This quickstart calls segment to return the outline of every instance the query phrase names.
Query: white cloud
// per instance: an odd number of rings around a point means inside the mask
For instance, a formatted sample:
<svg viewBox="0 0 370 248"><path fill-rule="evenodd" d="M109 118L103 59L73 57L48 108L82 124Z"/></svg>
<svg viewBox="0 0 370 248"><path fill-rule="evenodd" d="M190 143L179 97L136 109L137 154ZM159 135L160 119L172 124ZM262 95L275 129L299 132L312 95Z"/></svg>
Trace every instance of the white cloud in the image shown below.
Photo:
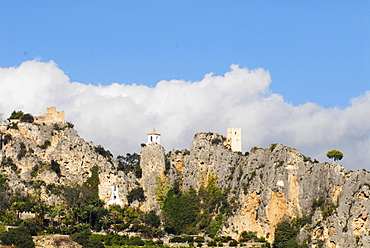
<svg viewBox="0 0 370 248"><path fill-rule="evenodd" d="M92 140L96 144L101 144L116 155L140 151L140 144L146 141L146 134L154 128L162 134L162 143L167 150L189 148L195 133L203 131L225 134L228 127L241 127L243 131L243 146L245 151L254 146L266 147L272 143L279 143L296 148L305 155L323 161L328 159L324 156L329 149L340 149L344 154L343 164L349 169L370 168L370 91L352 100L350 105L344 109L324 108L312 102L297 106L287 103L282 96L270 91L271 78L269 72L261 68L252 70L232 65L230 71L221 76L207 74L200 82L186 82L181 80L161 81L153 88L140 85L122 85L115 83L108 86L95 86L72 82L54 62L26 61L18 67L0 68L0 113L4 114L4 118L8 117L13 110L21 110L37 115L44 113L46 107L53 106L65 111L67 121L73 122L80 135L88 141Z"/></svg>

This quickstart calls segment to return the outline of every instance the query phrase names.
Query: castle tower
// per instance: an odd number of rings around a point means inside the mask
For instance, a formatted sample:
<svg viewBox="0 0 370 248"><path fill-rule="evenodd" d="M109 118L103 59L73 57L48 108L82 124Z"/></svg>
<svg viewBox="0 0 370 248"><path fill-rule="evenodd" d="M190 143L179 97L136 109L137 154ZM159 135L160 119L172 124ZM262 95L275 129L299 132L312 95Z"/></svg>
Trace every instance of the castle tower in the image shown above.
<svg viewBox="0 0 370 248"><path fill-rule="evenodd" d="M61 123L65 123L65 116L64 111L57 111L55 107L50 107L46 108L46 114L34 117L35 119L35 123L42 124L48 124Z"/></svg>
<svg viewBox="0 0 370 248"><path fill-rule="evenodd" d="M230 144L231 148L232 151L237 152L242 151L242 143L241 128L228 128L227 131L227 139Z"/></svg>
<svg viewBox="0 0 370 248"><path fill-rule="evenodd" d="M161 134L156 132L154 128L152 132L147 134L148 135L148 139L147 144L153 143L157 143L160 144L160 138Z"/></svg>

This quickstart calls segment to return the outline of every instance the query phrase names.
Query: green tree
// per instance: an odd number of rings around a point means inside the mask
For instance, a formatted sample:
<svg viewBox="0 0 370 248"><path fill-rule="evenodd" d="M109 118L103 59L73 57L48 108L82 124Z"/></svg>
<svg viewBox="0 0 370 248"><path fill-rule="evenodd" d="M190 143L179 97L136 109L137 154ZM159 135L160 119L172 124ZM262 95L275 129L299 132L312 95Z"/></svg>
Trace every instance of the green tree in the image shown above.
<svg viewBox="0 0 370 248"><path fill-rule="evenodd" d="M11 115L7 120L9 121L13 119L18 119L20 120L24 114L24 112L22 111L16 111L14 110Z"/></svg>
<svg viewBox="0 0 370 248"><path fill-rule="evenodd" d="M332 159L333 157L334 161L336 161L341 160L343 157L343 153L338 150L330 150L332 151L328 151L326 154L329 159Z"/></svg>
<svg viewBox="0 0 370 248"><path fill-rule="evenodd" d="M100 222L104 224L105 228L105 230L108 230L108 224L110 224L111 220L110 216L109 215L105 215L101 217Z"/></svg>
<svg viewBox="0 0 370 248"><path fill-rule="evenodd" d="M73 240L81 245L85 248L104 248L104 247L103 243L99 240L93 239L91 238L92 236L90 231L85 230L85 231L78 233L73 234L72 236Z"/></svg>
<svg viewBox="0 0 370 248"><path fill-rule="evenodd" d="M103 146L99 145L94 147L95 151L96 152L103 156L103 157L108 158L108 159L113 157L112 153L108 150L105 150Z"/></svg>
<svg viewBox="0 0 370 248"><path fill-rule="evenodd" d="M174 188L168 191L168 192L163 203L163 210L162 208L164 218L165 230L170 233L177 234L187 233L191 233L196 225L197 218L199 209L198 209L197 205L191 204L189 198L179 190L178 185L177 187L176 183Z"/></svg>
<svg viewBox="0 0 370 248"><path fill-rule="evenodd" d="M0 174L0 220L2 220L2 218L1 218L9 207L10 207L10 201L9 199L10 197L7 191L9 188L9 186L7 182L7 176L2 174Z"/></svg>
<svg viewBox="0 0 370 248"><path fill-rule="evenodd" d="M158 216L154 210L151 211L147 213L143 216L143 220L145 223L146 224L153 227L157 227L157 229L160 225L161 224L159 216Z"/></svg>
<svg viewBox="0 0 370 248"><path fill-rule="evenodd" d="M144 201L145 199L144 191L142 187L137 187L139 188L135 188L130 191L127 196L128 203L130 204L136 200L138 200L140 202Z"/></svg>
<svg viewBox="0 0 370 248"><path fill-rule="evenodd" d="M126 156L119 155L117 156L118 166L117 170L121 170L125 172L126 174L131 171L135 173L135 175L137 178L141 178L142 176L142 170L140 166L140 155L136 153L130 154L131 153L127 153Z"/></svg>
<svg viewBox="0 0 370 248"><path fill-rule="evenodd" d="M273 246L275 248L283 248L290 247L294 248L295 247L299 247L297 242L295 238L296 238L298 230L292 226L290 222L291 221L284 221L279 223L278 223L276 228L275 231L275 240Z"/></svg>
<svg viewBox="0 0 370 248"><path fill-rule="evenodd" d="M27 229L23 227L21 228L12 228L8 230L10 231L5 232L0 235L0 239L3 245L15 245L16 248L34 248L35 246L31 235Z"/></svg>

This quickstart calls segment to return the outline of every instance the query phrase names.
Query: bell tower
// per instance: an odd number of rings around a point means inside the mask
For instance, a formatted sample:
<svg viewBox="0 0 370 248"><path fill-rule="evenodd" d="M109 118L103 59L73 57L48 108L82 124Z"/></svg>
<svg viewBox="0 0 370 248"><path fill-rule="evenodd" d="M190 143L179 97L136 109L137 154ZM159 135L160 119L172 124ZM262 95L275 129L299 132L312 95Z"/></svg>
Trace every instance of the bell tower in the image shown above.
<svg viewBox="0 0 370 248"><path fill-rule="evenodd" d="M153 143L157 143L160 144L160 138L161 134L155 131L155 130L154 128L152 132L147 134L148 138L147 144Z"/></svg>

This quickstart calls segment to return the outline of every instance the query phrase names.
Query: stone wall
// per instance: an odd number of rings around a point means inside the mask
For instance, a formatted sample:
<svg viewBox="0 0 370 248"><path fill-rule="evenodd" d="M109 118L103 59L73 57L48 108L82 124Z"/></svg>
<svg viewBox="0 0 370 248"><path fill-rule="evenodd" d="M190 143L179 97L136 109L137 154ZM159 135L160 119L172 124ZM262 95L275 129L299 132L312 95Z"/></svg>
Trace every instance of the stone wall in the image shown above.
<svg viewBox="0 0 370 248"><path fill-rule="evenodd" d="M48 124L61 123L65 123L65 116L64 111L56 111L56 108L54 107L50 107L46 109L46 114L34 117L34 122L40 124Z"/></svg>

